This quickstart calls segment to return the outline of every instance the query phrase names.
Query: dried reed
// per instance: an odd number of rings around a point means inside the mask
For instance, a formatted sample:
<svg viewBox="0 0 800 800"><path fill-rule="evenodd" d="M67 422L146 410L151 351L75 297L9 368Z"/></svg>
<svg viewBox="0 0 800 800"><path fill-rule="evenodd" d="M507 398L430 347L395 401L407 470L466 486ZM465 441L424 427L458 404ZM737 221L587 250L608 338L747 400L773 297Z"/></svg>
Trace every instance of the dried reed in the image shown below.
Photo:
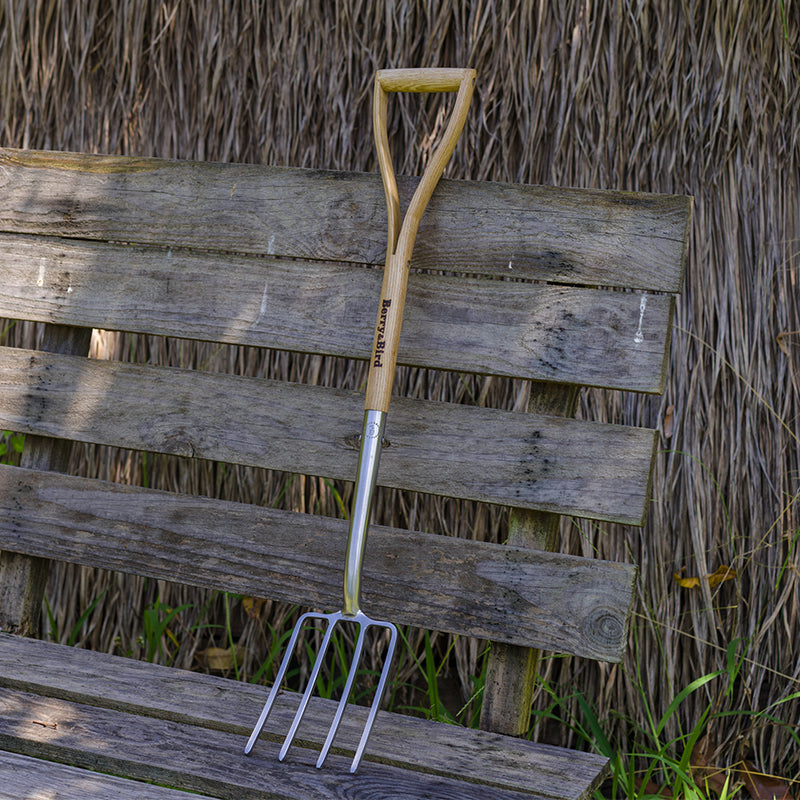
<svg viewBox="0 0 800 800"><path fill-rule="evenodd" d="M677 312L668 388L663 402L595 391L583 395L581 409L586 416L662 427L651 517L644 531L564 524L564 549L637 562L642 568L633 644L624 670L567 659L547 661L544 676L557 687L578 686L598 707L618 713L612 726L624 735L627 719L645 727L644 705L660 716L678 690L699 676L726 667L726 647L737 638L747 643L741 677L728 700L719 681L684 702L669 734L691 727L704 704L720 702L719 710L759 711L800 689L800 557L798 553L800 474L800 10L796 0L559 2L357 0L262 3L244 0L19 1L0 4L0 143L4 145L365 170L375 169L368 101L375 68L414 65L471 65L480 75L470 119L449 171L456 177L691 194L696 200L689 273ZM148 604L193 605L181 618L175 662L196 667L198 650L227 645L223 629L189 630L202 608L222 626L225 600L180 587L62 567L54 573L50 598L60 632L68 632L99 592L109 590L80 631L82 645L144 655L140 613ZM320 481L203 464L193 471L174 459L86 448L75 451L75 469L109 478L241 499L337 512L334 492ZM226 349L211 351L165 341L96 336L96 354L126 359L203 363L208 368L354 386L364 378L360 368L329 359ZM502 513L456 502L384 493L378 517L452 535L486 538L502 536ZM741 715L718 722L714 737L727 753L749 754L764 770L800 772L800 758L786 727ZM407 393L519 406L524 387L409 371L400 382ZM405 173L419 173L427 153L422 142L442 124L439 103L398 102L391 133ZM268 605L256 621L236 608L235 637L251 654L264 646L264 620L280 627L292 610ZM468 694L481 648L459 641L448 664ZM706 576L722 564L735 568L738 578L715 587L681 588L672 573ZM775 716L797 726L800 703L783 704ZM35 334L21 324L11 334L21 341ZM413 680L414 666L407 658L399 678ZM246 676L258 667L252 654L241 668ZM643 699L631 677L639 674L648 694ZM439 637L436 652L447 653L448 637Z"/></svg>

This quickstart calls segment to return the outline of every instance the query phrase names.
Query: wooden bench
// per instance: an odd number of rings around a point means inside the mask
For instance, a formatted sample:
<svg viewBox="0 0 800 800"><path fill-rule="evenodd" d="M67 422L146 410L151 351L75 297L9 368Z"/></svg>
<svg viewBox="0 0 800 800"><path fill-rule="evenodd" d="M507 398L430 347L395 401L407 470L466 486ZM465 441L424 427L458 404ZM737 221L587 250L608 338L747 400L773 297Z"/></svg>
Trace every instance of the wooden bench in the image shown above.
<svg viewBox="0 0 800 800"><path fill-rule="evenodd" d="M607 759L515 738L528 728L537 652L542 649L615 662L624 652L636 567L553 552L560 514L641 526L647 514L656 432L574 419L579 386L660 394L664 388L674 297L682 280L691 207L690 198L442 180L425 214L417 241L399 355L400 365L531 381L529 413L399 397L392 400L379 483L388 487L510 506L508 543L497 544L373 525L366 555L362 605L378 618L492 641L480 731L381 711L359 772L347 772L365 709L351 707L325 767L313 763L330 721L332 701L315 698L295 748L284 763L277 762L278 741L288 728L296 697L287 691L250 757L242 749L267 694L264 687L27 638L37 630L49 558L329 610L339 608L347 521L65 475L72 441L348 480L354 479L363 402L360 392L192 369L89 359L92 328L364 360L368 357L385 248L385 204L379 175L0 149L0 318L44 322L36 350L0 346L0 428L26 434L22 466L0 465L0 797L119 798L237 797L579 798L588 796L606 774ZM416 181L398 180L406 202Z"/></svg>

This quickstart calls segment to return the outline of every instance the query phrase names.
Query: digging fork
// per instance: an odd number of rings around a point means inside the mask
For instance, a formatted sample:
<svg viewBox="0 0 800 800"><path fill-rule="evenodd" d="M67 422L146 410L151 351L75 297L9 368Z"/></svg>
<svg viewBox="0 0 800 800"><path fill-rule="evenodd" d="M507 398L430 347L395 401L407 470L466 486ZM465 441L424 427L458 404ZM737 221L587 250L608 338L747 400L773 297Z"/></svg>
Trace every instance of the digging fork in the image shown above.
<svg viewBox="0 0 800 800"><path fill-rule="evenodd" d="M294 718L279 753L279 760L283 761L294 738L309 701L334 631L341 622L358 626L352 659L341 698L316 764L321 768L334 740L352 689L367 630L371 628L385 629L390 634L384 662L368 717L349 771L356 772L363 755L388 679L398 634L394 624L369 618L359 607L361 571L386 419L393 383L411 255L422 215L451 155L465 122L475 80L474 69L435 69L378 70L375 78L373 120L375 140L388 211L388 241L386 262L368 377L360 452L345 564L343 605L341 611L327 614L311 612L302 615L295 626L268 698L245 749L249 754L274 704L303 626L312 619L325 624L322 643ZM458 92L449 123L413 195L401 225L398 192L388 143L387 110L389 92L454 92Z"/></svg>

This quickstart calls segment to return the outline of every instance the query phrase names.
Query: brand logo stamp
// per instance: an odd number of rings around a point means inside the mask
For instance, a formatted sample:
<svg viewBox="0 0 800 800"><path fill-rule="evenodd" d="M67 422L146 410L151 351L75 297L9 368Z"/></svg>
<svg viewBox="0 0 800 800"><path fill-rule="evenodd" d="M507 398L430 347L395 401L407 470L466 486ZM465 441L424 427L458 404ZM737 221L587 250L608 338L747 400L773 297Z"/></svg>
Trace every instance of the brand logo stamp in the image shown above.
<svg viewBox="0 0 800 800"><path fill-rule="evenodd" d="M385 350L385 332L388 315L388 311L392 303L391 299L384 299L382 302L376 332L376 337L373 358L373 366L379 368L383 366L382 358Z"/></svg>

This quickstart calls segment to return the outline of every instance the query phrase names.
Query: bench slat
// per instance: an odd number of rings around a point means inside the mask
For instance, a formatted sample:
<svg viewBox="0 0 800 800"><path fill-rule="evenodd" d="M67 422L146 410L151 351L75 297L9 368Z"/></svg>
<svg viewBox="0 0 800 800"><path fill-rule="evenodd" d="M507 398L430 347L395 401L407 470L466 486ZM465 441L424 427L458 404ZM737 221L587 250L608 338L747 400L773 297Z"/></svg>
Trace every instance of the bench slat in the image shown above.
<svg viewBox="0 0 800 800"><path fill-rule="evenodd" d="M0 634L0 685L16 690L36 693L78 703L87 703L146 717L197 726L237 737L239 752L234 751L227 765L236 771L242 761L262 777L267 772L256 765L263 759L276 761L277 744L288 729L299 697L286 691L279 700L251 757L259 760L241 759L241 750L265 699L266 688L212 676L187 672L128 659ZM366 775L380 767L377 762L394 767L410 767L433 776L460 775L479 789L478 798L494 797L492 789L500 791L523 787L529 792L555 798L576 798L588 794L601 777L606 759L596 755L569 750L384 712L378 715L361 770ZM328 728L335 703L314 696L298 734L298 748L318 748ZM366 708L350 706L335 744L336 753L350 755L362 731ZM299 768L294 748L286 764L289 770ZM270 772L281 766L271 763Z"/></svg>
<svg viewBox="0 0 800 800"><path fill-rule="evenodd" d="M347 521L187 495L182 495L0 465L0 548L57 559L330 610L341 607ZM372 525L365 559L362 587L364 608L379 619L611 661L621 661L626 643L625 630L636 572L633 566Z"/></svg>
<svg viewBox="0 0 800 800"><path fill-rule="evenodd" d="M383 264L386 244L386 217L382 184L377 174L352 173L50 152L28 152L0 149L0 229L5 231L378 264ZM562 283L632 287L653 291L678 292L682 280L691 202L689 197L442 180L423 218L413 261L415 267L516 276ZM399 179L402 205L406 205L417 179Z"/></svg>
<svg viewBox="0 0 800 800"><path fill-rule="evenodd" d="M186 794L180 791L99 773L0 750L0 800L101 800L199 800L213 800L209 795Z"/></svg>
<svg viewBox="0 0 800 800"><path fill-rule="evenodd" d="M70 325L155 334L368 359L383 271L350 265L113 245L104 243L0 234L4 288L0 301L0 316L55 322ZM400 364L656 393L662 393L674 298L661 295L643 295L580 288L458 277L415 274L410 282L399 355Z"/></svg>
<svg viewBox="0 0 800 800"><path fill-rule="evenodd" d="M86 359L13 348L0 348L0 424L4 429L141 450L175 454L354 481L357 463L357 442L363 415L363 395L357 392L221 374ZM655 439L651 430L503 411L464 405L396 398L392 406L379 478L383 486L641 525L646 509Z"/></svg>
<svg viewBox="0 0 800 800"><path fill-rule="evenodd" d="M483 800L488 796L503 800L524 800L530 794L465 783L445 777L425 775L371 762L355 776L349 774L349 760L331 753L323 770L314 766L315 752L297 747L282 765L273 751L243 755L243 737L191 725L184 725L0 688L0 747L27 755L69 763L76 766L125 775L138 780L210 794L228 800L243 798L270 800L304 800L309 797L336 800L353 792L379 800L430 797L446 800Z"/></svg>

